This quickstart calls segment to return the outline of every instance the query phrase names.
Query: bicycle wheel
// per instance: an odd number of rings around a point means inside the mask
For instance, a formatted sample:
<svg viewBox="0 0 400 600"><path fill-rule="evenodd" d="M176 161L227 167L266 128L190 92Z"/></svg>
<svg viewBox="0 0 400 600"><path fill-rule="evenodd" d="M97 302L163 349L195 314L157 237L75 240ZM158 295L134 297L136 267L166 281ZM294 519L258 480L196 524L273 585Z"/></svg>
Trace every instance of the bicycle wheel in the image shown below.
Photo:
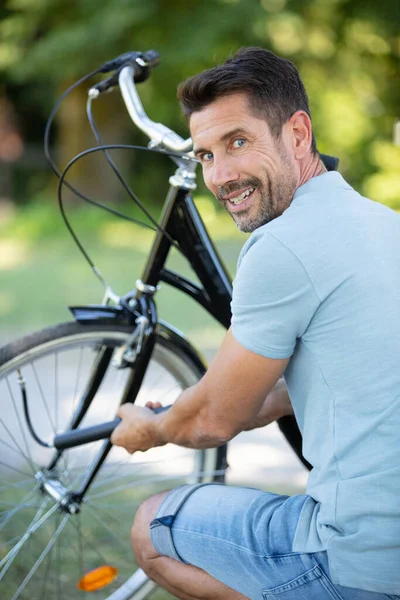
<svg viewBox="0 0 400 600"><path fill-rule="evenodd" d="M101 441L65 451L52 472L46 471L55 454L54 450L40 446L32 437L27 427L17 375L18 368L24 377L33 428L42 440L51 441L56 431L63 431L68 425L101 348L116 349L124 343L132 328L115 325L66 323L35 333L0 349L0 394L1 402L0 425L0 588L4 599L52 600L56 598L81 598L86 595L77 586L85 574L93 570L99 584L107 572L115 579L91 594L93 598L119 600L148 598L156 587L135 564L130 545L129 533L135 509L148 496L184 483L208 480L223 476L224 450L195 451L171 445L132 455L119 448L113 447L95 478L77 513L72 515L64 510L54 490L74 491L84 478L92 459L103 445ZM184 388L194 384L202 375L198 365L167 336L159 336L136 403L142 406L147 399L161 400L163 404L171 404ZM113 419L130 369L116 369L110 365L80 427L88 426ZM52 494L43 486L43 472L46 480L51 479ZM108 570L96 570L105 565Z"/></svg>

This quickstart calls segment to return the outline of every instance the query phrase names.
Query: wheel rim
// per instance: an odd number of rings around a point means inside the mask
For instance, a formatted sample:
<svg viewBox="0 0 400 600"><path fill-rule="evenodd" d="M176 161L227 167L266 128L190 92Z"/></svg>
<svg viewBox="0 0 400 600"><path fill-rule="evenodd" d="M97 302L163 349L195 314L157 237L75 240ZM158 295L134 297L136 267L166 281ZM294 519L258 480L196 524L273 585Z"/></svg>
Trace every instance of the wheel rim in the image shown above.
<svg viewBox="0 0 400 600"><path fill-rule="evenodd" d="M0 423L0 584L6 597L12 599L81 598L86 595L76 587L83 574L102 565L110 565L119 569L115 581L90 595L98 599L111 597L136 570L130 546L129 531L134 513L139 503L151 494L199 479L205 454L170 445L130 456L123 449L113 448L93 483L78 514L70 514L60 508L60 501L43 488L43 479L54 481L62 490L75 491L84 475L85 471L103 442L98 442L65 452L54 473L48 474L43 467L50 464L54 451L37 445L26 430L20 389L17 382L16 369L20 368L25 379L33 426L42 439L50 441L55 432L65 428L84 386L85 374L89 372L94 359L105 337L108 345L117 347L126 340L126 332L75 334L48 342L26 352L0 368L0 396L2 400ZM137 402L141 406L148 399L160 399L163 404L171 404L183 388L196 382L197 375L166 347L157 344ZM81 427L113 419L128 370L109 369ZM37 474L40 470L44 474L40 482Z"/></svg>

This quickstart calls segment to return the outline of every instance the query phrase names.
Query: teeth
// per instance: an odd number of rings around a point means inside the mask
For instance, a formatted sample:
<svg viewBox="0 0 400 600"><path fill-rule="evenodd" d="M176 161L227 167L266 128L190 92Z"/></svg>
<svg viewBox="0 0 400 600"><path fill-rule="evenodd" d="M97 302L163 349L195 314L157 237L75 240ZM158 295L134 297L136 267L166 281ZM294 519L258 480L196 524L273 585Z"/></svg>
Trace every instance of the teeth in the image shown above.
<svg viewBox="0 0 400 600"><path fill-rule="evenodd" d="M231 199L230 198L230 202L236 205L239 204L245 200L255 189L256 188L251 188L249 189L237 196Z"/></svg>

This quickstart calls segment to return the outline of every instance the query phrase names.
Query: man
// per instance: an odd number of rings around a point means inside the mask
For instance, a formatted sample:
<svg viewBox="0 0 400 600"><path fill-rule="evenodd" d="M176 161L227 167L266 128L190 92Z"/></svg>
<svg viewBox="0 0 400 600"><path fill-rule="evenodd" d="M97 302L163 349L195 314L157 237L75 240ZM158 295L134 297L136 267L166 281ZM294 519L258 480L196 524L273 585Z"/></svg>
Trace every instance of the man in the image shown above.
<svg viewBox="0 0 400 600"><path fill-rule="evenodd" d="M208 371L199 383L183 392L169 412L156 415L149 409L125 405L118 412L123 419L111 440L131 452L171 442L200 449L225 443L242 430L262 425L291 412L292 406L303 437L303 454L312 465L306 495L280 496L255 490L217 485L187 486L148 499L138 511L131 536L137 560L149 576L180 599L193 599L368 600L400 597L400 370L398 366L400 342L400 217L386 207L361 197L336 172L327 172L316 150L306 92L294 64L259 48L247 48L222 64L182 83L178 95L189 122L195 153L202 165L205 183L242 231L253 232L240 254L237 275L233 285L232 326ZM274 385L283 374L292 400Z"/></svg>

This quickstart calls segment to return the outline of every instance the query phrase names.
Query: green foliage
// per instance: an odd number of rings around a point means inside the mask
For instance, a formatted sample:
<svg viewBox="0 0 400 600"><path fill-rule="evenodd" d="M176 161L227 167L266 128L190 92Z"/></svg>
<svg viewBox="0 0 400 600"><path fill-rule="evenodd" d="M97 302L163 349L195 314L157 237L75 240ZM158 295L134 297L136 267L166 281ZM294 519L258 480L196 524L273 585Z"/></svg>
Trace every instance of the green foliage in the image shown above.
<svg viewBox="0 0 400 600"><path fill-rule="evenodd" d="M186 127L175 101L176 87L179 81L222 60L242 45L259 45L269 48L293 61L299 68L309 93L316 135L320 150L340 157L342 171L353 184L375 198L399 206L397 171L388 164L398 163L398 150L390 140L400 104L400 3L396 0L351 0L212 0L200 2L181 0L84 0L9 0L3 9L3 19L0 25L0 69L9 87L23 85L30 94L39 87L43 91L42 104L46 103L44 94L56 96L66 83L92 70L108 59L126 50L155 48L160 52L162 63L141 89L143 100L149 115L186 135ZM140 178L146 158L137 160L136 175ZM385 165L376 155L384 147ZM164 176L167 172L161 165L155 170Z"/></svg>

